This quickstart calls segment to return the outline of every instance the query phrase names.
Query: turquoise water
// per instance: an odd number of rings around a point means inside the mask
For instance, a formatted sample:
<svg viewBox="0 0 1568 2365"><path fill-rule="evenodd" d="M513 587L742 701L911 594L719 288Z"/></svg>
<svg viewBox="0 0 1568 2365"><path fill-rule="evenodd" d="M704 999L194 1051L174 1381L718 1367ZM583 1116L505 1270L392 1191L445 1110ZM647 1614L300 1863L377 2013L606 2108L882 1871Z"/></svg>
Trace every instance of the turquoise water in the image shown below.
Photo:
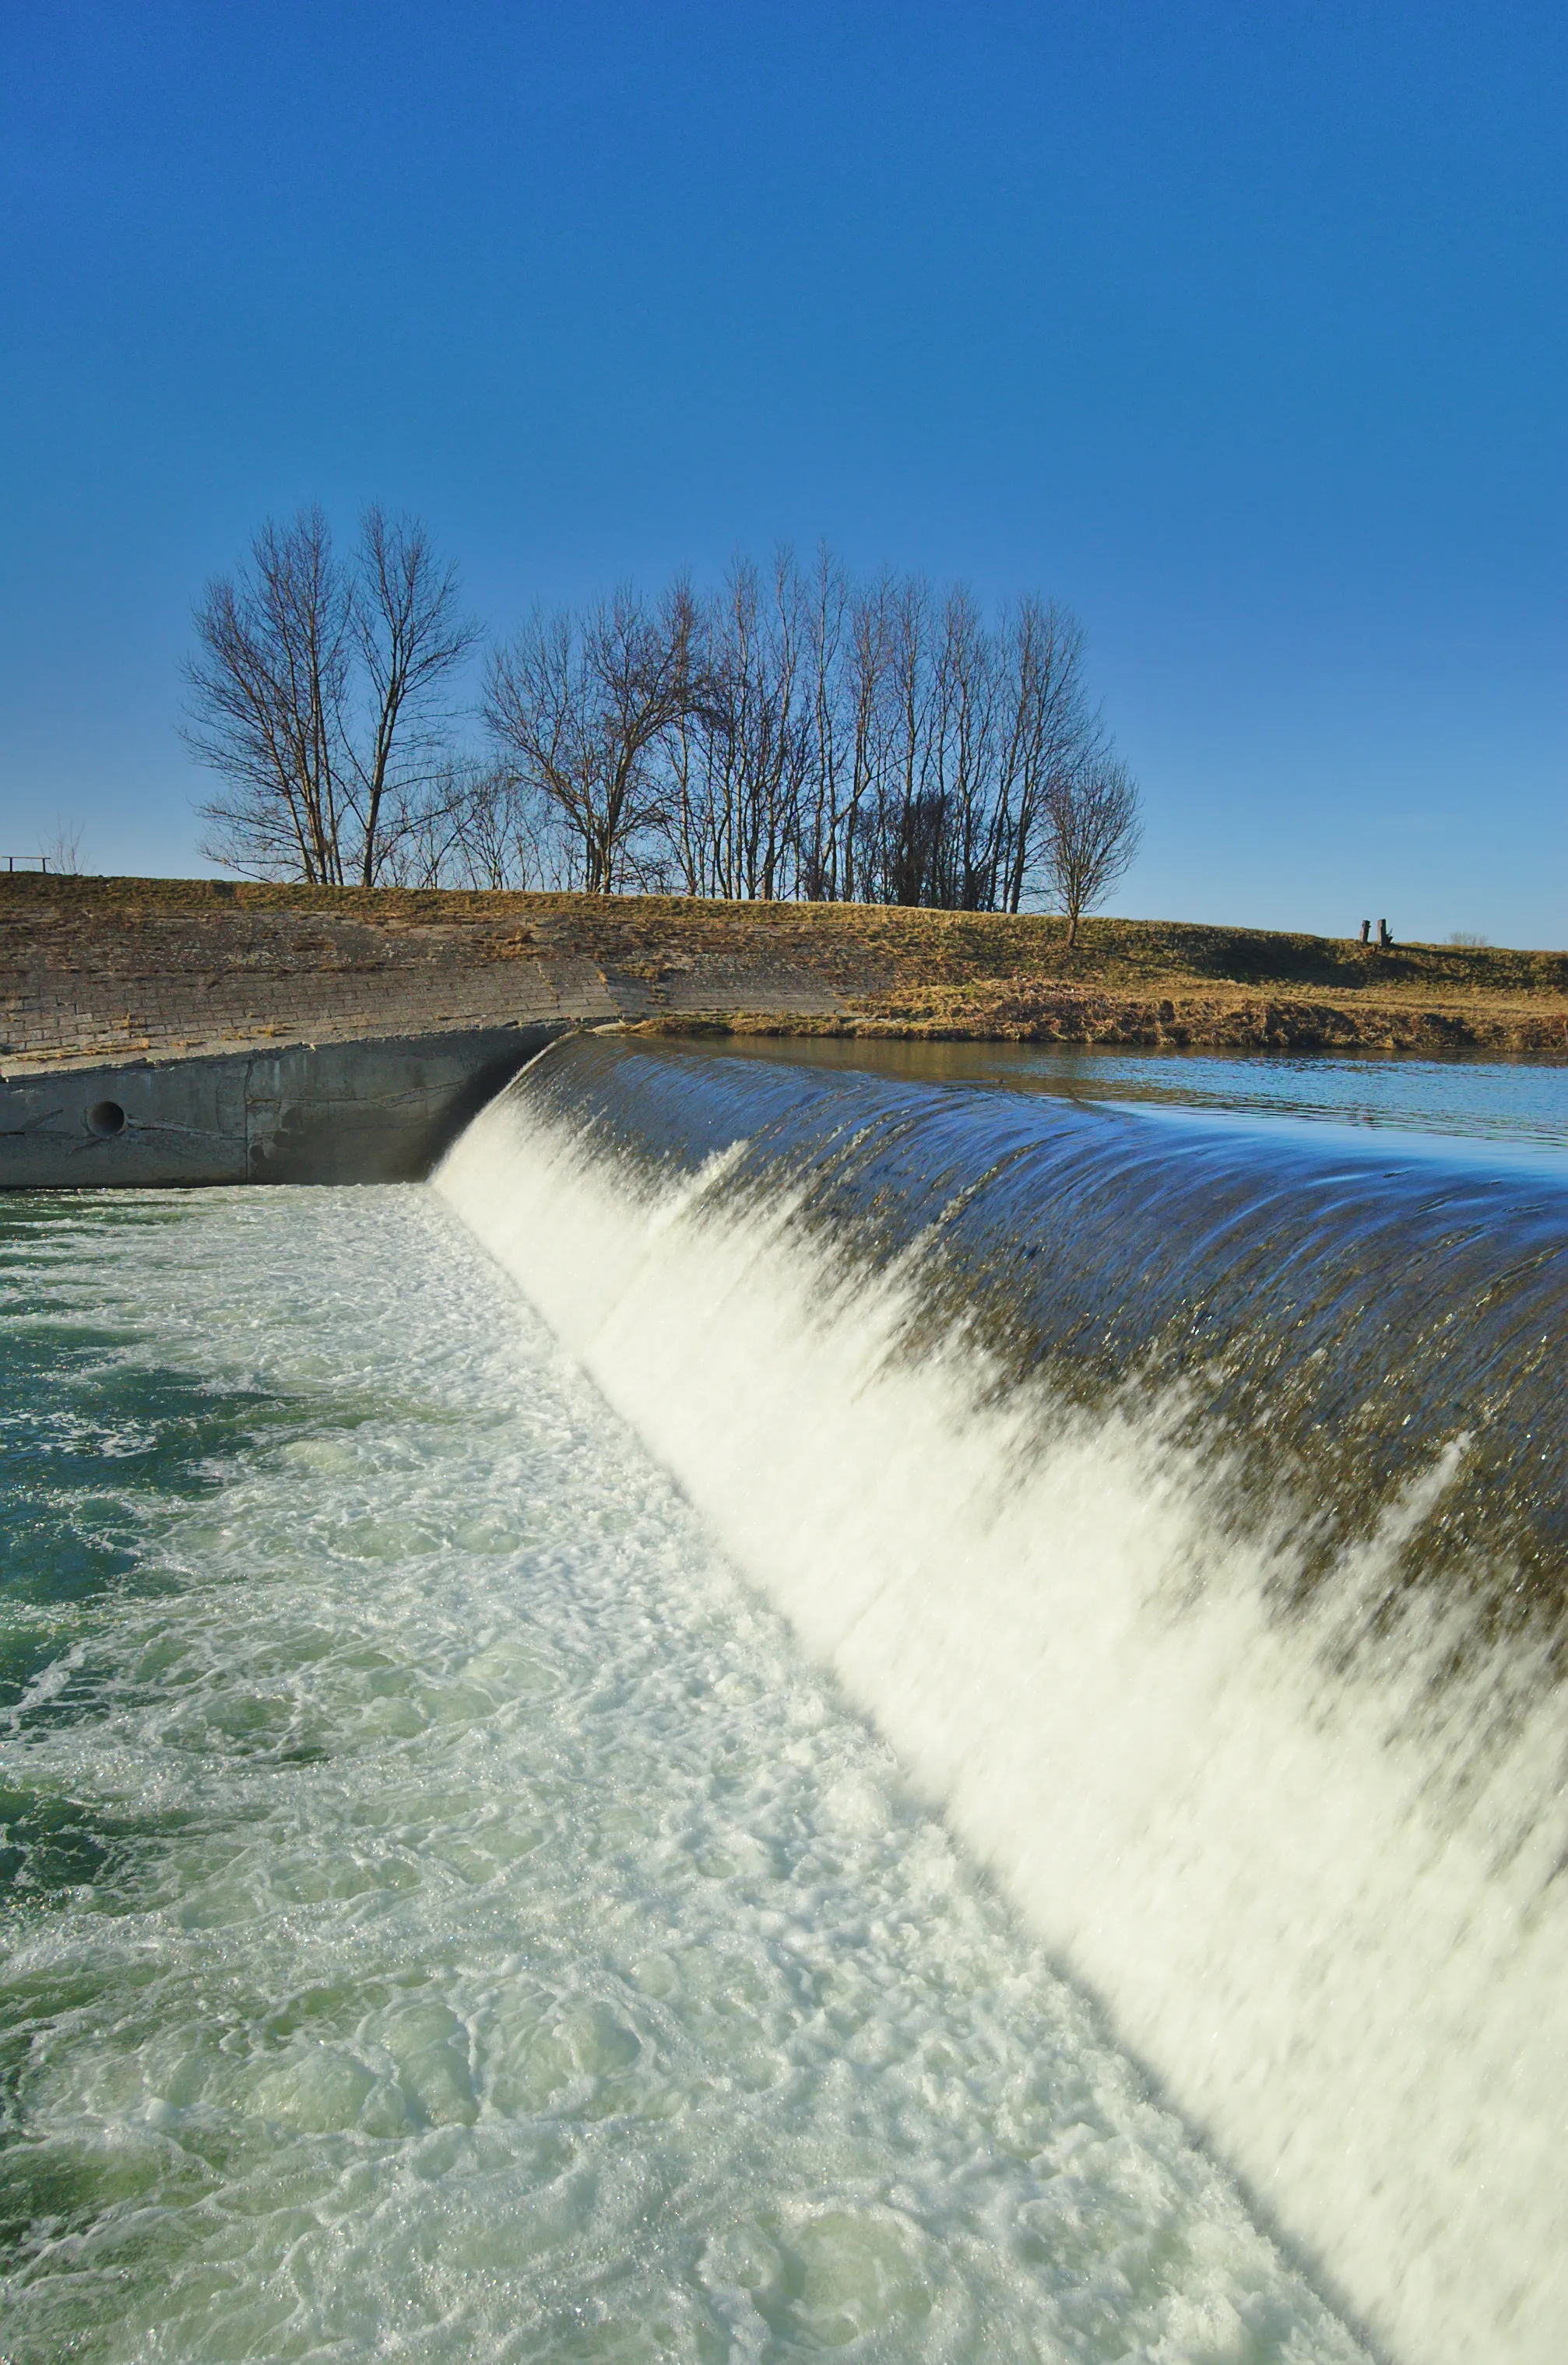
<svg viewBox="0 0 1568 2365"><path fill-rule="evenodd" d="M935 1818L911 1794L891 1757L718 1550L696 1512L434 1194L409 1189L15 1198L0 1207L0 1468L6 1553L0 1598L0 2055L4 2067L0 2352L15 2365L57 2360L942 2358L1259 2365L1361 2354Z"/></svg>

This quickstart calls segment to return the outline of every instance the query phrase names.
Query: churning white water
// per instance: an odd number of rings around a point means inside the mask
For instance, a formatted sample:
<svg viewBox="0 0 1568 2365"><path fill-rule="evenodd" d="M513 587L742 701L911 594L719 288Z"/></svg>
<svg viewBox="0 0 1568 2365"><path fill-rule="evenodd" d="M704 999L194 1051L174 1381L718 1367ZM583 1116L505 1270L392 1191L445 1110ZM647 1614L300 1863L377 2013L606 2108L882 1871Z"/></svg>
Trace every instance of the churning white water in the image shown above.
<svg viewBox="0 0 1568 2365"><path fill-rule="evenodd" d="M1554 1688L1484 1659L1433 1687L1450 1638L1415 1597L1381 1641L1371 1630L1393 1557L1463 1465L1465 1437L1435 1437L1376 1530L1345 1550L1316 1612L1289 1622L1267 1615L1271 1540L1223 1542L1207 1512L1215 1474L1170 1444L1158 1399L1042 1418L1015 1394L983 1402L983 1368L961 1339L917 1362L888 1351L908 1316L909 1262L846 1285L794 1215L790 1188L726 1196L727 1151L693 1180L652 1183L523 1081L474 1125L438 1184L690 1496L966 1843L996 1871L1044 1940L1106 2000L1117 2026L1380 2340L1412 2365L1547 2364L1562 2356L1568 2312L1568 1990L1559 1708Z"/></svg>
<svg viewBox="0 0 1568 2365"><path fill-rule="evenodd" d="M1361 2354L980 1877L778 1616L719 1555L706 1524L432 1193L359 1190L86 1198L12 1207L4 1245L4 1339L27 1387L5 1405L11 1552L0 1629L14 1682L5 1760L1 2353L11 2361L771 2359L836 2349L849 2357L1262 2365ZM897 1404L864 1385L871 1330L814 1335L761 1241L700 1241L695 1208L615 1206L579 1162L508 1121L479 1128L443 1185L700 1496L956 1813L1011 1869L1044 1924L1069 1933L1139 2034L1164 2026L1147 2001L1176 1989L1219 2059L1255 2065L1257 2119L1294 2108L1294 2071L1264 2057L1260 2002L1234 2038L1230 1951L1269 1944L1204 1875L1199 1836L1215 1813L1133 1614L1178 1509L1144 1485L1135 1439L1101 1440L1055 1469L1050 1504L1091 1508L1107 1584L1074 1611L1073 1678L1055 1672L1065 1595L1005 1590L1008 1554L1038 1575L1029 1497L959 1545L956 1514L984 1482L979 1438L933 1426L942 1384ZM1209 1625L1168 1645L1219 1715L1241 1717ZM1346 2185L1362 2202L1381 2089L1343 2135ZM1165 1857L1141 1840L1154 1759L1170 1783ZM1312 1911L1322 1868L1265 1885L1283 1917ZM1135 1944L1126 1886L1155 1885Z"/></svg>

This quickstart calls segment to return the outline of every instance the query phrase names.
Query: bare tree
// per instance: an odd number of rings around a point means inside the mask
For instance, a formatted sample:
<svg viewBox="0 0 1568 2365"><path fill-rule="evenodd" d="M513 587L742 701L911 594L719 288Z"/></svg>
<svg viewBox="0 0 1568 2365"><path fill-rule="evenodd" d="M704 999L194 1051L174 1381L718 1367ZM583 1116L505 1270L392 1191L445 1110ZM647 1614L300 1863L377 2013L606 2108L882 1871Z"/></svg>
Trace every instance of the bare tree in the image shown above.
<svg viewBox="0 0 1568 2365"><path fill-rule="evenodd" d="M890 690L898 593L892 578L887 574L855 594L851 610L846 691L851 752L847 798L842 814L841 897L846 901L874 901L879 893L876 851L881 834L877 822L884 798L892 746Z"/></svg>
<svg viewBox="0 0 1568 2365"><path fill-rule="evenodd" d="M918 903L943 824L934 726L940 685L933 662L929 587L923 578L911 577L899 587L893 601L889 664L885 682L889 703L886 745L891 759L884 778L884 792L876 813L875 856L880 899L894 903Z"/></svg>
<svg viewBox="0 0 1568 2365"><path fill-rule="evenodd" d="M895 652L900 753L899 792L889 832L886 891L897 902L969 910L995 908L1005 814L998 790L996 725L1002 652L965 586L951 587L939 610L920 593L917 644L915 609L905 600ZM913 699L909 686L917 670L924 678L924 693Z"/></svg>
<svg viewBox="0 0 1568 2365"><path fill-rule="evenodd" d="M851 630L852 597L846 577L824 542L819 545L815 570L802 594L806 676L803 698L808 745L800 821L796 892L808 900L834 900L838 896L846 833L845 805L851 768L852 732L846 696L847 635Z"/></svg>
<svg viewBox="0 0 1568 2365"><path fill-rule="evenodd" d="M671 786L663 824L678 879L691 894L768 900L790 894L797 885L801 857L801 790L811 768L812 739L805 689L810 628L801 578L788 551L778 553L767 583L749 561L736 560L722 588L694 610L696 634L686 703L664 743Z"/></svg>
<svg viewBox="0 0 1568 2365"><path fill-rule="evenodd" d="M628 588L588 613L538 611L512 642L491 656L483 710L491 732L512 760L524 784L553 808L580 850L582 886L596 894L644 882L661 850L648 842L667 820L666 744L695 699L695 611L689 588L678 581L655 612Z"/></svg>
<svg viewBox="0 0 1568 2365"><path fill-rule="evenodd" d="M1048 809L1052 788L1071 777L1104 742L1099 718L1090 708L1082 679L1083 633L1075 616L1059 603L1028 596L1005 616L1002 628L1008 717L999 744L997 797L1003 841L995 906L1017 913L1031 895L1055 891Z"/></svg>
<svg viewBox="0 0 1568 2365"><path fill-rule="evenodd" d="M83 828L61 819L57 823L54 835L39 849L44 869L64 876L80 876L87 867L82 853Z"/></svg>
<svg viewBox="0 0 1568 2365"><path fill-rule="evenodd" d="M455 768L462 790L456 805L460 883L473 888L557 891L580 885L580 868L573 843L563 836L554 810L530 790L515 767L509 763L468 758Z"/></svg>
<svg viewBox="0 0 1568 2365"><path fill-rule="evenodd" d="M850 841L844 891L858 898L972 910L1016 910L1052 886L1047 824L1049 784L1077 776L1105 738L1082 689L1081 631L1069 612L1055 604L1025 598L991 627L965 586L953 586L939 605L923 582L885 578L857 600L849 659L854 786L849 799Z"/></svg>
<svg viewBox="0 0 1568 2365"><path fill-rule="evenodd" d="M367 510L354 569L336 559L328 519L314 506L286 526L266 522L236 576L213 578L194 611L198 648L184 667L187 689L186 745L223 784L199 810L209 827L201 850L226 866L254 876L297 876L318 884L375 883L398 828L425 828L430 820L418 793L434 778L448 731L440 694L476 639L476 628L459 615L455 574L439 565L420 522Z"/></svg>
<svg viewBox="0 0 1568 2365"><path fill-rule="evenodd" d="M1126 871L1139 848L1142 832L1137 789L1126 766L1104 750L1095 750L1075 765L1060 767L1047 781L1044 799L1043 868L1051 891L1069 920L1069 947L1075 946L1081 916L1101 902Z"/></svg>
<svg viewBox="0 0 1568 2365"><path fill-rule="evenodd" d="M184 734L194 754L221 776L225 786L199 810L210 827L201 851L230 867L258 876L297 875L316 883L342 883L342 711L351 657L351 593L323 512L312 507L284 529L268 521L253 540L250 566L210 582L194 614L199 648L185 666L189 715Z"/></svg>
<svg viewBox="0 0 1568 2365"><path fill-rule="evenodd" d="M530 791L513 766L470 755L450 757L406 800L398 800L389 829L380 876L389 883L402 888L548 891L581 887L581 869L571 841L563 836L554 810Z"/></svg>
<svg viewBox="0 0 1568 2365"><path fill-rule="evenodd" d="M781 550L768 573L738 557L720 589L698 600L681 580L653 608L627 590L588 612L542 611L490 661L485 712L511 787L487 789L463 823L464 858L482 875L499 877L498 846L521 847L518 815L528 817L533 846L556 854L554 872L597 891L674 882L694 896L861 900L1014 912L1048 893L1070 907L1071 929L1128 865L1137 844L1137 798L1084 689L1081 630L1068 610L1032 597L990 618L961 584L938 594L919 578L887 576L857 588L823 548L809 574Z"/></svg>
<svg viewBox="0 0 1568 2365"><path fill-rule="evenodd" d="M737 557L721 588L699 600L682 577L653 604L627 588L587 610L540 611L488 660L482 710L497 760L454 754L452 691L477 635L420 521L369 509L352 565L339 563L320 510L262 529L237 575L211 581L196 611L197 649L187 665L187 744L222 781L207 805L205 851L238 870L322 882L570 886L596 892L679 884L691 895L873 901L1014 912L1047 894L1070 913L1070 933L1128 866L1138 842L1137 797L1084 692L1081 630L1069 611L1034 597L989 616L966 589L888 575L856 586L824 546L806 571L783 549L767 572Z"/></svg>
<svg viewBox="0 0 1568 2365"><path fill-rule="evenodd" d="M403 888L430 889L474 883L465 876L465 820L468 798L467 766L451 761L433 775L420 780L412 790L398 792L393 801L378 874L383 883Z"/></svg>
<svg viewBox="0 0 1568 2365"><path fill-rule="evenodd" d="M468 759L454 769L454 810L465 885L491 890L536 885L531 860L530 830L518 775L510 765Z"/></svg>
<svg viewBox="0 0 1568 2365"><path fill-rule="evenodd" d="M384 849L383 813L389 790L400 792L405 812L419 806L420 767L447 744L442 693L478 638L478 625L461 613L456 569L439 564L423 523L405 516L390 519L377 504L364 514L358 567L351 608L353 635L370 695L369 740L363 756L349 743L355 813L360 824L360 883L374 885ZM394 762L401 755L401 775Z"/></svg>

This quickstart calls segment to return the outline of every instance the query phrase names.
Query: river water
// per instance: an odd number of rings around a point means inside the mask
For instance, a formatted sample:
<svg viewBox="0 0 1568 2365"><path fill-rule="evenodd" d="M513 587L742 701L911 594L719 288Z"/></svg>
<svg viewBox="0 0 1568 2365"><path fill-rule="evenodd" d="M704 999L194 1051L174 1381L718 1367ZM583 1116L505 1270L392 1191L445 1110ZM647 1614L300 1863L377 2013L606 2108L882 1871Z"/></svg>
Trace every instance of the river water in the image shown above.
<svg viewBox="0 0 1568 2365"><path fill-rule="evenodd" d="M1285 1151L980 1078L871 1075L795 1060L653 1057L581 1042L553 1051L470 1131L433 1188L13 1198L4 1212L3 1957L5 2359L1017 2358L1234 2365L1363 2356L1349 2321L1398 2356L1545 2359L1560 2315L1562 2046L1552 1641L1559 1472L1512 1482L1552 1357L1519 1351L1550 1312L1568 1199L1551 1172L1441 1173L1398 1154L1355 1171L1302 1150L1260 1216L1257 1160ZM1393 1226L1427 1283L1426 1346L1394 1358L1421 1450L1378 1395L1363 1313ZM1237 1407L1270 1386L1276 1454L1344 1500L1338 1524L1266 1516ZM1361 1246L1317 1312L1270 1303L1264 1280L1332 1221ZM1511 1624L1473 1546L1482 1529L1530 1580ZM1170 1357L1208 1239L1204 1356ZM1530 1367L1481 1447L1469 1398ZM1120 1311L1088 1248L1142 1259ZM1130 1219L1159 1177L1164 1265ZM1075 1240L1090 1332L1051 1258ZM1462 1590L1468 1646L1430 1603Z"/></svg>

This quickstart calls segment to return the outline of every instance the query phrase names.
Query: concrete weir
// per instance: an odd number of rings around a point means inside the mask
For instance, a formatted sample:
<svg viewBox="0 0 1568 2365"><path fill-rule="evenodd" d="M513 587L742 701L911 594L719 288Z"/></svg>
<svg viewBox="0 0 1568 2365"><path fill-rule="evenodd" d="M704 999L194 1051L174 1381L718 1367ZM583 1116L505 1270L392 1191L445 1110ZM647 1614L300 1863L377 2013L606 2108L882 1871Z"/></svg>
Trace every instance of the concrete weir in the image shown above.
<svg viewBox="0 0 1568 2365"><path fill-rule="evenodd" d="M230 1053L75 1064L0 1076L0 1189L189 1186L241 1183L330 1183L412 1180L425 1176L465 1124L529 1059L563 1030L559 1022L241 1049Z"/></svg>

